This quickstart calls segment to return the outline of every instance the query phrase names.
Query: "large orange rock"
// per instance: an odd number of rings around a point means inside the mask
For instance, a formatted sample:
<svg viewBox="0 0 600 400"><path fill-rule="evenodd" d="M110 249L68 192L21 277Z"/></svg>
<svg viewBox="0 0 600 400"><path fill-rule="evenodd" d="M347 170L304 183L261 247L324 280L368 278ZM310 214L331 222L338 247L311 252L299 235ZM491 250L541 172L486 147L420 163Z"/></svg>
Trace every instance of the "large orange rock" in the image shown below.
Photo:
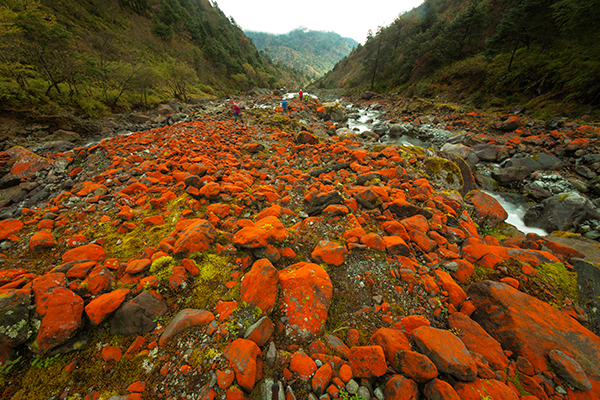
<svg viewBox="0 0 600 400"><path fill-rule="evenodd" d="M57 273L52 273L46 274L37 278L32 281L32 286L36 307L37 314L42 317L44 317L48 308L48 304L51 298L53 290L59 287L66 287L67 283L65 274L56 272Z"/></svg>
<svg viewBox="0 0 600 400"><path fill-rule="evenodd" d="M69 250L63 254L62 259L64 263L75 261L87 260L94 261L99 261L103 260L105 256L105 252L101 245L95 244L87 244Z"/></svg>
<svg viewBox="0 0 600 400"><path fill-rule="evenodd" d="M425 233L429 230L429 224L427 220L423 215L418 214L407 218L405 218L399 221L401 225L405 228L407 232L416 231L420 232Z"/></svg>
<svg viewBox="0 0 600 400"><path fill-rule="evenodd" d="M311 263L296 263L279 272L279 282L282 294L282 311L287 318L285 326L285 332L291 339L296 340L310 341L321 335L323 332L333 291L333 287L328 274L321 266Z"/></svg>
<svg viewBox="0 0 600 400"><path fill-rule="evenodd" d="M270 235L268 231L264 229L254 226L246 226L241 229L234 234L233 243L236 247L246 248L253 249L262 247L266 247L269 243Z"/></svg>
<svg viewBox="0 0 600 400"><path fill-rule="evenodd" d="M89 302L89 304L85 306L85 310L86 314L92 323L94 325L98 325L105 320L117 309L121 306L130 290L128 289L119 289L112 292L103 294Z"/></svg>
<svg viewBox="0 0 600 400"><path fill-rule="evenodd" d="M331 365L328 363L323 364L316 372L311 382L311 387L313 392L317 393L319 395L323 394L329 385L332 377L333 371Z"/></svg>
<svg viewBox="0 0 600 400"><path fill-rule="evenodd" d="M399 236L383 236L382 239L386 247L387 252L390 254L396 254L404 256L409 256L411 252L410 248L408 246L404 240Z"/></svg>
<svg viewBox="0 0 600 400"><path fill-rule="evenodd" d="M395 364L399 372L418 383L425 383L437 377L438 375L438 371L434 363L426 356L420 353L408 350L404 350L396 352L396 362Z"/></svg>
<svg viewBox="0 0 600 400"><path fill-rule="evenodd" d="M449 326L457 332L457 336L461 339L467 348L473 353L477 353L483 356L494 370L504 370L508 364L508 360L497 340L492 337L476 322L464 314L458 312L450 315L448 319Z"/></svg>
<svg viewBox="0 0 600 400"><path fill-rule="evenodd" d="M49 160L36 154L25 148L20 146L14 146L4 152L8 155L15 161L11 168L10 172L0 179L0 184L4 187L16 185L23 179L33 178L37 172L48 168L52 165Z"/></svg>
<svg viewBox="0 0 600 400"><path fill-rule="evenodd" d="M460 380L469 382L474 380L477 376L477 367L475 361L462 341L455 335L449 331L426 326L421 326L413 331L412 336L415 343L420 352L428 357L436 366L438 371L452 375Z"/></svg>
<svg viewBox="0 0 600 400"><path fill-rule="evenodd" d="M230 362L232 368L235 372L237 382L241 388L250 393L255 385L262 377L262 361L260 348L251 340L241 339L236 339L225 349L224 354L225 358Z"/></svg>
<svg viewBox="0 0 600 400"><path fill-rule="evenodd" d="M505 384L495 379L477 379L472 382L459 382L453 387L461 400L480 400L489 397L495 400L518 400L519 398L512 389Z"/></svg>
<svg viewBox="0 0 600 400"><path fill-rule="evenodd" d="M394 366L396 365L396 352L404 350L412 350L409 341L404 334L399 329L383 328L379 328L370 338L369 343L372 345L378 345L383 348L386 358L388 364Z"/></svg>
<svg viewBox="0 0 600 400"><path fill-rule="evenodd" d="M343 263L348 253L348 251L345 246L330 241L322 240L321 239L311 254L311 257L315 260L319 262L323 262L327 264L338 266Z"/></svg>
<svg viewBox="0 0 600 400"><path fill-rule="evenodd" d="M30 237L29 246L32 251L38 251L49 248L55 247L58 243L50 231L44 229L34 234L31 238Z"/></svg>
<svg viewBox="0 0 600 400"><path fill-rule="evenodd" d="M241 296L241 300L261 309L264 314L268 314L273 310L277 295L277 288L279 277L277 269L273 266L269 260L265 259L259 259L253 265L251 269L243 278L240 291Z"/></svg>
<svg viewBox="0 0 600 400"><path fill-rule="evenodd" d="M252 340L260 347L267 343L271 338L274 331L274 323L270 318L265 316L252 325L247 329L245 334L244 339Z"/></svg>
<svg viewBox="0 0 600 400"><path fill-rule="evenodd" d="M462 400L451 385L445 381L438 379L433 379L425 385L423 389L423 393L427 399L432 400Z"/></svg>
<svg viewBox="0 0 600 400"><path fill-rule="evenodd" d="M477 224L490 227L494 227L508 218L508 214L495 198L479 190L473 190L465 195L464 199L469 204L474 205L473 214L474 212L473 219Z"/></svg>
<svg viewBox="0 0 600 400"><path fill-rule="evenodd" d="M402 375L394 375L386 382L384 390L384 395L386 400L414 400L418 399L419 392L417 383L410 379Z"/></svg>
<svg viewBox="0 0 600 400"><path fill-rule="evenodd" d="M269 215L259 220L255 224L255 226L266 231L268 235L268 239L269 243L280 242L285 241L289 237L289 233L279 218L273 215Z"/></svg>
<svg viewBox="0 0 600 400"><path fill-rule="evenodd" d="M305 353L302 351L297 351L291 356L290 363L290 371L297 375L300 379L304 381L308 381L318 369L315 361Z"/></svg>
<svg viewBox="0 0 600 400"><path fill-rule="evenodd" d="M367 378L383 376L387 369L387 365L384 352L382 346L357 346L350 349L349 358L349 363L355 378Z"/></svg>
<svg viewBox="0 0 600 400"><path fill-rule="evenodd" d="M58 287L52 290L52 295L47 304L48 308L45 313L40 326L36 340L37 345L40 352L44 353L53 348L66 342L82 325L82 316L84 308L84 304L83 299L70 290L63 287Z"/></svg>
<svg viewBox="0 0 600 400"><path fill-rule="evenodd" d="M217 232L213 225L209 221L202 219L194 219L192 220L186 221L186 223L179 233L178 238L174 246L174 254L179 255L185 255L197 252L203 252L208 250L217 237Z"/></svg>
<svg viewBox="0 0 600 400"><path fill-rule="evenodd" d="M452 304L458 309L463 302L467 300L467 296L463 289L455 282L451 275L440 269L438 269L433 272L439 279L443 288L448 294L451 305Z"/></svg>
<svg viewBox="0 0 600 400"><path fill-rule="evenodd" d="M462 250L463 256L467 261L478 264L485 267L492 268L498 263L510 259L515 259L523 263L528 263L534 267L542 263L550 263L561 262L558 258L549 252L527 249L511 248L499 246L493 246L489 245L479 238L469 238Z"/></svg>
<svg viewBox="0 0 600 400"><path fill-rule="evenodd" d="M579 363L592 382L593 388L589 393L599 393L596 398L600 397L600 338L584 327L573 318L548 304L505 284L491 281L481 281L469 286L467 292L476 308L473 319L505 348L528 359L536 370L543 371L548 369L548 354L554 350L559 350Z"/></svg>

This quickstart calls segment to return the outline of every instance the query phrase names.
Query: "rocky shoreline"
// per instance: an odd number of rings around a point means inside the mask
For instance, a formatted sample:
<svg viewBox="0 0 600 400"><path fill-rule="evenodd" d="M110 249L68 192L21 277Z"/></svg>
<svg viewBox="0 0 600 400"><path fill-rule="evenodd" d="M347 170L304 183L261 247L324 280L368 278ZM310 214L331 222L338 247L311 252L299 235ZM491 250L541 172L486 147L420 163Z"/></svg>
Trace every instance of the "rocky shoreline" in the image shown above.
<svg viewBox="0 0 600 400"><path fill-rule="evenodd" d="M279 398L430 399L600 399L599 272L598 266L600 145L597 126L558 120L536 122L521 110L502 116L421 100L369 94L336 102L290 100L290 114L281 114L278 95L240 96L245 124L233 123L226 100L208 100L192 105L170 104L176 124L165 127L160 113L136 114L105 122L91 134L64 124L14 129L1 154L0 289L0 387L4 398L209 399ZM536 201L525 219L555 235L524 235L502 221L508 216L495 199L478 189L511 192ZM346 127L350 104L378 110L383 122L370 131L355 133ZM428 149L398 145L393 141L404 134L433 145Z"/></svg>

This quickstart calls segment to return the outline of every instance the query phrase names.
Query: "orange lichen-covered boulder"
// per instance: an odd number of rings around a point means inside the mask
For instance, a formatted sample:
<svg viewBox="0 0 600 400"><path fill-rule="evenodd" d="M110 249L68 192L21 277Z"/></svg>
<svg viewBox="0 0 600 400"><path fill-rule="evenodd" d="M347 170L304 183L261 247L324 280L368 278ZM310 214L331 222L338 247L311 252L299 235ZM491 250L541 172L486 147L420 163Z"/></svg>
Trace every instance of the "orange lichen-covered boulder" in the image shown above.
<svg viewBox="0 0 600 400"><path fill-rule="evenodd" d="M546 251L542 251L526 249L513 248L489 245L480 239L472 237L466 240L466 244L462 249L463 256L467 261L478 264L485 267L492 268L498 263L508 259L515 259L522 263L527 263L534 267L542 263L550 263L561 262L558 258L552 254Z"/></svg>
<svg viewBox="0 0 600 400"><path fill-rule="evenodd" d="M593 379L593 390L600 394L600 338L584 327L573 318L548 304L505 284L491 281L482 281L470 285L467 292L476 308L473 318L506 349L529 360L536 370L544 371L548 369L547 359L550 351L559 350L578 362L589 377Z"/></svg>
<svg viewBox="0 0 600 400"><path fill-rule="evenodd" d="M82 325L82 316L84 308L84 304L83 299L67 288L61 287L57 287L52 291L52 295L47 304L48 308L43 318L37 335L36 342L39 351L43 353L55 347L64 343L71 338L72 334L76 332Z"/></svg>
<svg viewBox="0 0 600 400"><path fill-rule="evenodd" d="M287 230L279 218L273 215L269 215L255 222L255 226L266 231L268 235L268 239L269 243L285 241L288 238L289 234Z"/></svg>
<svg viewBox="0 0 600 400"><path fill-rule="evenodd" d="M383 376L387 369L387 365L384 352L382 346L357 346L351 348L348 358L351 369L355 378L367 378Z"/></svg>
<svg viewBox="0 0 600 400"><path fill-rule="evenodd" d="M58 243L50 231L44 229L34 234L31 238L30 237L29 246L32 251L38 251L49 248L55 247Z"/></svg>
<svg viewBox="0 0 600 400"><path fill-rule="evenodd" d="M458 308L463 301L467 300L467 296L463 289L455 282L451 275L440 269L433 271L440 281L443 288L448 293L449 299L451 304Z"/></svg>
<svg viewBox="0 0 600 400"><path fill-rule="evenodd" d="M341 265L344 261L348 251L345 246L330 241L322 240L317 245L313 251L311 255L314 260L328 264L337 266Z"/></svg>
<svg viewBox="0 0 600 400"><path fill-rule="evenodd" d="M51 166L50 161L47 159L38 155L23 147L19 146L14 146L4 152L8 155L15 161L9 173L3 177L0 181L3 185L10 186L18 184L21 179L35 176L36 173Z"/></svg>
<svg viewBox="0 0 600 400"><path fill-rule="evenodd" d="M62 259L64 263L75 261L85 260L98 261L102 260L105 256L105 252L101 245L95 244L87 244L69 250L63 254Z"/></svg>
<svg viewBox="0 0 600 400"><path fill-rule="evenodd" d="M244 338L250 340L254 341L260 348L269 341L274 331L274 323L270 318L265 316L249 327L246 331Z"/></svg>
<svg viewBox="0 0 600 400"><path fill-rule="evenodd" d="M0 221L0 240L4 240L15 234L17 232L24 226L23 222L17 219L12 219L11 218Z"/></svg>
<svg viewBox="0 0 600 400"><path fill-rule="evenodd" d="M256 226L246 226L241 229L235 233L233 239L233 243L236 247L253 249L268 246L270 237L269 231L263 229Z"/></svg>
<svg viewBox="0 0 600 400"><path fill-rule="evenodd" d="M475 361L464 344L459 338L449 331L426 326L422 326L413 331L413 339L421 353L425 354L436 366L439 372L450 374L460 380L469 382L474 380L477 376L477 367Z"/></svg>
<svg viewBox="0 0 600 400"><path fill-rule="evenodd" d="M333 372L331 365L328 363L323 364L316 372L311 382L312 391L320 395L320 394L324 393L328 386L331 380Z"/></svg>
<svg viewBox="0 0 600 400"><path fill-rule="evenodd" d="M255 385L262 377L262 361L260 348L253 341L244 339L236 339L225 349L224 354L225 358L230 362L232 368L235 372L236 380L240 387L250 393Z"/></svg>
<svg viewBox="0 0 600 400"><path fill-rule="evenodd" d="M396 366L399 372L418 383L425 383L438 376L438 371L434 363L426 356L420 353L408 350L397 351L396 358Z"/></svg>
<svg viewBox="0 0 600 400"><path fill-rule="evenodd" d="M397 351L406 350L412 350L409 341L404 334L399 329L383 328L379 328L371 337L369 341L370 345L378 345L382 347L388 364L395 365L395 359Z"/></svg>
<svg viewBox="0 0 600 400"><path fill-rule="evenodd" d="M92 300L89 304L85 306L85 310L86 314L92 323L94 325L98 325L105 320L124 302L125 298L130 291L129 289L119 289L112 292L103 294Z"/></svg>
<svg viewBox="0 0 600 400"><path fill-rule="evenodd" d="M273 310L277 295L277 287L279 279L278 271L271 263L268 259L259 259L253 265L250 271L244 275L241 285L240 295L243 301L251 304L255 307L260 308L264 314L268 314Z"/></svg>
<svg viewBox="0 0 600 400"><path fill-rule="evenodd" d="M290 364L290 368L291 372L295 373L300 379L304 381L308 381L313 375L317 370L317 366L315 361L305 353L302 351L296 351L291 357Z"/></svg>
<svg viewBox="0 0 600 400"><path fill-rule="evenodd" d="M449 326L457 332L457 336L464 342L469 351L482 355L494 370L504 370L508 364L508 360L500 344L492 337L476 322L467 316L461 313L453 313L448 317Z"/></svg>
<svg viewBox="0 0 600 400"><path fill-rule="evenodd" d="M179 232L177 240L174 246L174 254L179 255L186 255L191 253L207 251L217 237L217 232L213 225L209 221L202 219L185 220L182 224L178 224L176 228Z"/></svg>
<svg viewBox="0 0 600 400"><path fill-rule="evenodd" d="M464 198L466 202L474 207L473 211L474 213L473 220L480 225L485 225L490 227L494 227L508 218L508 214L506 211L495 198L479 190L474 190L466 194Z"/></svg>
<svg viewBox="0 0 600 400"><path fill-rule="evenodd" d="M321 266L311 263L297 263L279 271L279 282L282 294L282 311L287 318L285 329L286 334L292 338L307 341L314 339L323 333L333 292L333 287L329 275Z"/></svg>
<svg viewBox="0 0 600 400"><path fill-rule="evenodd" d="M427 399L452 400L462 400L451 385L445 381L438 379L433 379L427 383L423 389L423 393Z"/></svg>
<svg viewBox="0 0 600 400"><path fill-rule="evenodd" d="M511 388L502 382L494 379L477 379L472 382L459 382L453 387L461 400L480 400L483 398L490 397L495 400L518 400L519 398Z"/></svg>
<svg viewBox="0 0 600 400"><path fill-rule="evenodd" d="M45 316L46 312L48 309L48 304L52 296L53 290L59 287L66 287L67 285L66 277L64 273L55 272L46 274L37 278L32 281L32 286L35 302L37 314L41 317Z"/></svg>
<svg viewBox="0 0 600 400"><path fill-rule="evenodd" d="M412 400L418 398L418 386L416 382L402 375L398 374L394 375L386 382L384 390L384 395L386 400Z"/></svg>

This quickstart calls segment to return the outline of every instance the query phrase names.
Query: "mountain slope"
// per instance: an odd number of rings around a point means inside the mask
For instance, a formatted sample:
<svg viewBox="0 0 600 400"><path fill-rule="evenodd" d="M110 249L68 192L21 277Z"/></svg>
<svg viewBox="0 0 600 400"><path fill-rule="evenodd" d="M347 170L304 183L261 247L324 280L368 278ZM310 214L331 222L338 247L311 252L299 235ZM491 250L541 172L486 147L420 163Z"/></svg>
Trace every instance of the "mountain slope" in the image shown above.
<svg viewBox="0 0 600 400"><path fill-rule="evenodd" d="M494 2L486 0L472 0L468 2L453 0L428 0L420 6L401 16L369 38L364 46L359 46L345 59L339 62L331 72L316 84L320 87L342 87L355 92L370 90L381 92L400 92L409 96L435 97L467 102L476 107L510 106L517 103L538 111L543 116L594 114L600 102L600 48L594 44L600 36L600 28L591 21L600 15L596 0L573 1L569 0L518 1L508 0Z"/></svg>
<svg viewBox="0 0 600 400"><path fill-rule="evenodd" d="M261 32L245 31L246 35L252 40L257 48L267 54L274 60L295 68L313 77L321 76L331 69L341 59L349 54L352 49L359 44L351 38L345 38L333 32L313 31L302 29L297 29L285 34L278 35Z"/></svg>
<svg viewBox="0 0 600 400"><path fill-rule="evenodd" d="M302 85L308 80L303 75L263 57L237 25L228 19L216 5L207 0L91 0L80 2L69 0L43 0L24 3L16 0L0 0L0 102L7 109L34 108L48 113L69 108L92 115L154 103L166 97L187 98L211 95L222 95L247 90L254 86L267 87Z"/></svg>

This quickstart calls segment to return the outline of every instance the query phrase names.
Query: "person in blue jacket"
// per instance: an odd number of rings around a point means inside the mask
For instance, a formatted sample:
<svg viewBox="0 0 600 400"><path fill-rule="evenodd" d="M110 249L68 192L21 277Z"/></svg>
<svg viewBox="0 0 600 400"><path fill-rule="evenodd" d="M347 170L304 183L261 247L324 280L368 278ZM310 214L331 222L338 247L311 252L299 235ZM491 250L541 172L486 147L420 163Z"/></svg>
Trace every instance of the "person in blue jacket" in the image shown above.
<svg viewBox="0 0 600 400"><path fill-rule="evenodd" d="M282 107L282 111L283 113L287 113L287 102L285 98L283 99L282 100L282 104L281 102Z"/></svg>

